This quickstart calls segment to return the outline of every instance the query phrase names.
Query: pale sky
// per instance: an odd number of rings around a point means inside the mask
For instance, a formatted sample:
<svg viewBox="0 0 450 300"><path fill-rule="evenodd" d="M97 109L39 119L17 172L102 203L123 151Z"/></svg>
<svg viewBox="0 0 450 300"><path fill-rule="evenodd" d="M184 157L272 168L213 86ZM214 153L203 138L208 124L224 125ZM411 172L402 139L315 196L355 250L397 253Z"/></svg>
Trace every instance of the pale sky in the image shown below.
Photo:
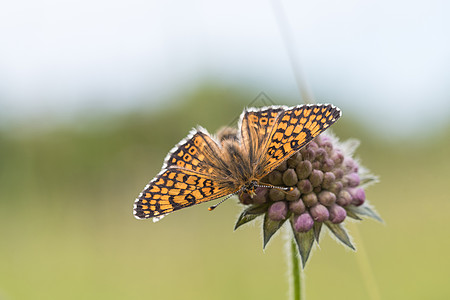
<svg viewBox="0 0 450 300"><path fill-rule="evenodd" d="M142 97L160 106L166 95L191 88L203 80L212 78L241 86L248 86L258 94L261 90L270 95L283 95L300 100L290 62L275 19L271 2L258 0L240 1L192 0L188 1L88 0L20 0L3 2L0 6L0 118L5 122L42 114L67 116L86 107L94 107L112 110L141 105ZM444 124L450 115L450 2L445 0L353 1L308 1L290 0L281 2L285 9L304 74L319 102L331 102L357 115L375 129L407 132L426 125L432 130Z"/></svg>

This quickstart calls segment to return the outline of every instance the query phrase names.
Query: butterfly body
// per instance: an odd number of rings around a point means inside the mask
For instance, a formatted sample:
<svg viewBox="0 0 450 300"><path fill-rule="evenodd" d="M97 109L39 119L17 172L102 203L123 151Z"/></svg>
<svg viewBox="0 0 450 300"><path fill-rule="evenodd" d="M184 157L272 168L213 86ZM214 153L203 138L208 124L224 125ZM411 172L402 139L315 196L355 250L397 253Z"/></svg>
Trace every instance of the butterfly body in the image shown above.
<svg viewBox="0 0 450 300"><path fill-rule="evenodd" d="M196 204L216 199L239 192L244 192L252 196L260 180L293 154L303 147L337 120L341 114L339 109L329 104L323 105L304 105L292 107L283 107L279 106L245 110L241 116L238 137L229 136L218 142L202 128L195 129L190 135L171 150L167 156L161 172L148 184L136 200L134 207L134 214L136 218L143 219L162 216L173 211Z"/></svg>

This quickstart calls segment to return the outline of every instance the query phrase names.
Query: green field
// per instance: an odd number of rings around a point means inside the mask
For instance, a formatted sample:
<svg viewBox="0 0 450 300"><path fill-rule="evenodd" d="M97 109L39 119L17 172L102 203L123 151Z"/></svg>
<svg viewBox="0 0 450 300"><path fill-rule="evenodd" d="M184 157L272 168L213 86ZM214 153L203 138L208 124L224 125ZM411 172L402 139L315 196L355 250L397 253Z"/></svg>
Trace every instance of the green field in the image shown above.
<svg viewBox="0 0 450 300"><path fill-rule="evenodd" d="M164 110L145 107L142 111L111 115L80 114L75 121L44 128L36 120L20 125L5 127L0 133L0 299L287 299L288 290L284 237L278 234L263 252L260 226L250 225L233 232L234 224L241 208L235 199L226 202L213 212L208 212L206 204L180 211L155 224L150 221L137 221L132 215L133 201L148 181L159 172L167 151L188 133L191 127L199 124L214 132L222 125L226 125L239 115L250 96L222 89L207 89L191 95L181 102L173 99ZM383 218L385 225L369 219L348 225L358 247L366 250L353 253L326 235L310 259L306 271L307 299L375 299L373 292L378 291L381 299L450 299L450 255L450 199L448 190L450 183L450 126L432 134L424 131L415 136L392 138L366 129L348 114L333 127L334 132L343 139L353 137L363 141L357 153L363 164L380 177L381 181L368 189L367 196ZM367 262L376 285L361 270L367 270Z"/></svg>

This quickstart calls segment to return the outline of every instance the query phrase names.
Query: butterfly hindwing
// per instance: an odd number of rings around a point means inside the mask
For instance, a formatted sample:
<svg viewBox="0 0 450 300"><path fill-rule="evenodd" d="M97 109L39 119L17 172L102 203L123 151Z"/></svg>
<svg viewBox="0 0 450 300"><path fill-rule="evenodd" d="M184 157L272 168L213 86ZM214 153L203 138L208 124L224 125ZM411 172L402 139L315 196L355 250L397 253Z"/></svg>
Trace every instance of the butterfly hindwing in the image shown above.
<svg viewBox="0 0 450 300"><path fill-rule="evenodd" d="M166 158L165 164L162 169L165 169L171 167L178 167L202 173L206 173L210 172L212 168L218 167L216 160L218 156L219 150L216 142L208 135L204 129L200 128L192 131L188 137L173 148Z"/></svg>
<svg viewBox="0 0 450 300"><path fill-rule="evenodd" d="M256 162L263 156L264 146L270 136L276 121L278 114L283 111L283 108L274 106L275 107L266 107L259 109L255 109L245 110L242 115L240 123L241 135L241 141L249 157L250 161Z"/></svg>

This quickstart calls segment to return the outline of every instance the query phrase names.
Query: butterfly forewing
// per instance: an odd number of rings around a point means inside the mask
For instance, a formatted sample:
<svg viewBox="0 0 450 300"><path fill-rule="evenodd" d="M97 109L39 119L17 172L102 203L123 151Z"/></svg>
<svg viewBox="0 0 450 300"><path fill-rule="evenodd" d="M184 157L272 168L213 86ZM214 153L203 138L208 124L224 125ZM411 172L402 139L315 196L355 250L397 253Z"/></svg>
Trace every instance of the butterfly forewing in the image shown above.
<svg viewBox="0 0 450 300"><path fill-rule="evenodd" d="M174 211L183 208L196 204L212 200L225 196L234 192L231 186L216 182L208 175L185 169L179 168L169 168L161 173L153 180L149 183L135 203L134 213L137 218L143 219L163 215Z"/></svg>
<svg viewBox="0 0 450 300"><path fill-rule="evenodd" d="M268 174L280 164L287 159L334 123L340 117L341 113L338 108L329 104L325 105L304 105L291 108L280 113L277 119L271 134L266 145L264 165L263 164L261 173L257 177L262 177Z"/></svg>

